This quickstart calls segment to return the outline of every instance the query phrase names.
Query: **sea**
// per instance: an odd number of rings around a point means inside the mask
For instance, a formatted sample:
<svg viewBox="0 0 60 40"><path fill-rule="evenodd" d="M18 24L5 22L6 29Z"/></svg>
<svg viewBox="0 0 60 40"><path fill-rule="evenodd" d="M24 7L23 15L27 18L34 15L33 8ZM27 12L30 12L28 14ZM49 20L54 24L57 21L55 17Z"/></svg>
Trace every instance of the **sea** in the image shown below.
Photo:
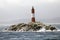
<svg viewBox="0 0 60 40"><path fill-rule="evenodd" d="M60 40L60 31L53 31L55 32L51 31L53 32L0 32L0 40ZM60 24L51 24L54 26L59 29L58 30L60 29ZM2 30L4 28L0 28Z"/></svg>

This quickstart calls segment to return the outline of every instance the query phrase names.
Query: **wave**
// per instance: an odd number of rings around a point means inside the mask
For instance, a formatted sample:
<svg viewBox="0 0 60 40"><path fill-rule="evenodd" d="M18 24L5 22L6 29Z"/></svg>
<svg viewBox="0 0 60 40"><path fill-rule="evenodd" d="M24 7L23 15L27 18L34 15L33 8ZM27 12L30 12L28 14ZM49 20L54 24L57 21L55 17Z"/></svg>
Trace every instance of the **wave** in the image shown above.
<svg viewBox="0 0 60 40"><path fill-rule="evenodd" d="M43 26L43 28L37 31L38 32L60 32L60 29L55 30L51 31L52 30L46 30Z"/></svg>

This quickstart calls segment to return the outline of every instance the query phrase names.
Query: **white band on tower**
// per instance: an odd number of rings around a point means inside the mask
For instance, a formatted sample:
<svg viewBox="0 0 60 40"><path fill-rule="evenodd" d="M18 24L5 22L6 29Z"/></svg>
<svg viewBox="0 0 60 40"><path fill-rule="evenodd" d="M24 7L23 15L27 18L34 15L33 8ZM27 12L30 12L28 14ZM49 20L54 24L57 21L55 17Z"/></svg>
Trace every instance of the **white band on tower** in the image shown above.
<svg viewBox="0 0 60 40"><path fill-rule="evenodd" d="M35 17L35 14L31 14L31 17Z"/></svg>

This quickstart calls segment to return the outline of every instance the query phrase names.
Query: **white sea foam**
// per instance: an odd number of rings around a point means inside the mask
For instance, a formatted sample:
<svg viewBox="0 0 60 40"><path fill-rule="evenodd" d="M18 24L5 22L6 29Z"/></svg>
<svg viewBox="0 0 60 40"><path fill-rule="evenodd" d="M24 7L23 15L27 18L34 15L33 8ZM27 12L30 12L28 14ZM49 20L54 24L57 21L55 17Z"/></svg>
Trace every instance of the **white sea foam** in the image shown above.
<svg viewBox="0 0 60 40"><path fill-rule="evenodd" d="M56 31L60 31L60 29L58 30Z"/></svg>
<svg viewBox="0 0 60 40"><path fill-rule="evenodd" d="M60 32L60 29L55 30L51 31L52 30L47 30L44 28L41 29L36 32Z"/></svg>
<svg viewBox="0 0 60 40"><path fill-rule="evenodd" d="M4 30L1 32L60 32L60 29L55 30L51 31L52 30L47 30L44 28L41 29L37 31L32 31L34 30L30 31L25 31L21 30L17 31L12 31Z"/></svg>
<svg viewBox="0 0 60 40"><path fill-rule="evenodd" d="M45 32L45 28L43 28L37 31L38 32Z"/></svg>

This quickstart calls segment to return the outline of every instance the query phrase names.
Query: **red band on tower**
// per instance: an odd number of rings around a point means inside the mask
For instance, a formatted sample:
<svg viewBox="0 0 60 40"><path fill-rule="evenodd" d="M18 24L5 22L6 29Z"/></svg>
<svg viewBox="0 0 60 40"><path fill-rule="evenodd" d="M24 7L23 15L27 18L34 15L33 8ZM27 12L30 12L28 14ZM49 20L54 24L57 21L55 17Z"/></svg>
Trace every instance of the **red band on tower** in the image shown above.
<svg viewBox="0 0 60 40"><path fill-rule="evenodd" d="M32 7L32 12L34 15L35 12L34 7Z"/></svg>

